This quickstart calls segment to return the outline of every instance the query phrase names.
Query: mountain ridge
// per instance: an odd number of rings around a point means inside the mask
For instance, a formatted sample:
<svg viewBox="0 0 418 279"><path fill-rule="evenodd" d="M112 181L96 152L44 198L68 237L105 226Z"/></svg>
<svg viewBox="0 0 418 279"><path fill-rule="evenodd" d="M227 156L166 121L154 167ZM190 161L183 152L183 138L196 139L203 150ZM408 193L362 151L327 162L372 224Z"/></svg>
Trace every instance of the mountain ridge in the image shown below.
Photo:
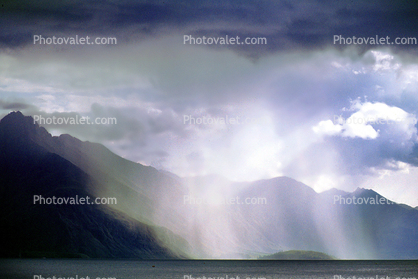
<svg viewBox="0 0 418 279"><path fill-rule="evenodd" d="M33 122L31 117L26 117L19 113L12 113L0 121L0 152L1 209L3 213L0 224L7 235L2 240L4 249L1 256L16 256L20 254L44 256L59 255L84 255L90 257L125 257L148 258L173 258L186 257L186 254L177 254L158 242L159 236L171 237L169 231L141 223L112 208L100 205L36 205L33 200L35 196L47 197L58 196L70 197L81 196L95 198L90 189L93 179L76 165L57 154L49 151L53 138L47 131ZM40 140L44 145L37 145Z"/></svg>
<svg viewBox="0 0 418 279"><path fill-rule="evenodd" d="M159 257L164 258L183 257L204 258L253 258L257 255L274 253L281 250L309 250L330 254L342 259L418 259L418 244L412 240L418 239L418 212L396 204L364 204L360 206L335 203L333 193L348 198L353 197L382 196L370 189L358 189L351 193L335 189L319 193L303 183L288 177L281 177L245 182L230 182L216 176L186 179L123 159L102 145L83 141L66 134L54 138L46 130L33 122L33 118L14 112L0 120L0 198L2 209L6 214L1 223L8 233L9 241L3 240L12 250L18 239L24 239L22 243L32 249L34 244L23 229L28 224L10 221L29 216L48 227L57 222L56 234L46 234L55 246L49 244L39 227L28 228L36 233L37 242L48 247L49 251L68 252L95 257L99 255L111 256L124 251L135 257ZM51 193L51 189L57 189L67 196L75 194L117 198L118 205L84 207L51 207L54 213L49 220L42 221L41 215L48 215L45 206L32 211L19 200L24 198L29 205L31 195ZM184 197L193 194L232 197L265 199L266 203L225 205L185 204ZM111 247L104 241L111 231L116 235ZM101 229L92 229L93 224L100 227L92 216L102 220L107 220ZM131 240L142 248L133 248L126 239ZM11 235L12 228L20 228L16 236ZM76 242L83 236L91 242ZM58 227L67 233L60 236Z"/></svg>

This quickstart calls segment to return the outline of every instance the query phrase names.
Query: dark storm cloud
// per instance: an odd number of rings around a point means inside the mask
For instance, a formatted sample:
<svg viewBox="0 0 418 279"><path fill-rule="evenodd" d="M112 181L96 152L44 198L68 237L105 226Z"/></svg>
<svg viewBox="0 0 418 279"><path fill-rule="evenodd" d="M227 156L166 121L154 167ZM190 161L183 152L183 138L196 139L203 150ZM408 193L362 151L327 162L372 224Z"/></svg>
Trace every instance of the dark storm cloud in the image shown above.
<svg viewBox="0 0 418 279"><path fill-rule="evenodd" d="M172 111L162 111L151 113L143 108L123 108L105 107L96 103L92 104L90 111L85 113L73 112L46 112L33 105L24 102L0 100L0 119L12 111L20 111L26 115L32 116L37 123L44 127L49 131L56 133L68 133L83 140L88 140L97 142L106 141L128 140L133 142L135 146L144 146L152 139L163 133L171 133L181 136L187 136L181 118L173 116ZM76 119L87 118L88 116L90 124L99 117L99 121L105 121L104 124L91 124L93 125L82 124L80 120L75 124L70 123ZM160 151L150 155L166 156L166 153ZM54 119L62 118L59 121L51 122Z"/></svg>
<svg viewBox="0 0 418 279"><path fill-rule="evenodd" d="M121 43L150 35L156 35L173 31L196 36L214 36L267 37L268 45L235 45L230 47L247 55L253 55L297 48L309 49L325 47L333 44L333 35L364 37L389 36L393 40L397 37L415 37L418 32L418 3L414 1L291 1L213 1L205 3L198 3L190 1L174 2L162 1L158 2L136 1L22 1L3 1L1 5L0 26L7 26L0 31L0 46L13 47L32 43L33 35L58 36L80 34L103 36L116 36ZM401 45L399 49L416 49L418 45ZM363 50L377 45L363 46ZM336 47L345 48L341 45Z"/></svg>
<svg viewBox="0 0 418 279"><path fill-rule="evenodd" d="M32 107L31 105L24 102L14 101L10 101L0 100L0 110L20 110L27 109Z"/></svg>
<svg viewBox="0 0 418 279"><path fill-rule="evenodd" d="M84 6L76 2L63 1L58 3L55 1L10 1L6 0L0 2L0 25L7 28L2 28L0 32L0 46L5 46L10 47L32 43L33 35L43 33L60 33L65 32L74 27L77 29L81 28L86 22L90 21L93 15L93 11L87 10Z"/></svg>

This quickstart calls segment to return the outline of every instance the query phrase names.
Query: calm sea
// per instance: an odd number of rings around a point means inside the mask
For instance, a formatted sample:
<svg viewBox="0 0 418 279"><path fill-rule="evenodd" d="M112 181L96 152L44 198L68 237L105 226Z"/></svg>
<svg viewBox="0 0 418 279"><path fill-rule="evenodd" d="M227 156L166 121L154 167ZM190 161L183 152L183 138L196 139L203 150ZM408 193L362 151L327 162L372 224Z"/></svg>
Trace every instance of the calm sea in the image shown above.
<svg viewBox="0 0 418 279"><path fill-rule="evenodd" d="M231 279L261 279L284 278L288 279L311 278L350 279L370 278L377 279L418 278L418 261L248 261L212 261L153 261L117 260L50 259L9 259L0 261L0 279L32 279L63 278L86 279L107 278L126 279L141 278L154 279L159 278L194 279L200 278Z"/></svg>

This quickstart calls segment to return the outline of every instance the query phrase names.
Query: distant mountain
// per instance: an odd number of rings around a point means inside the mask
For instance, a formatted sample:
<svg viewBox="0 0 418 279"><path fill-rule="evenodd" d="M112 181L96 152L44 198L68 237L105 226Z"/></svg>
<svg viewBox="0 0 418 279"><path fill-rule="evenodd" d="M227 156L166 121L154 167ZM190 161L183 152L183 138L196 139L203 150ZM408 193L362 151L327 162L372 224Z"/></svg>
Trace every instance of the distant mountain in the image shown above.
<svg viewBox="0 0 418 279"><path fill-rule="evenodd" d="M205 176L185 179L185 183L193 185L192 190L203 189L205 193L211 186L216 188L228 198L240 197L242 202L246 197L255 198L266 198L266 204L242 204L234 206L228 205L223 207L222 215L210 216L211 212L202 215L207 217L200 220L200 227L205 227L211 219L216 218L221 226L228 226L228 238L222 234L216 237L222 239L224 253L230 255L234 252L237 257L256 258L260 254L270 254L280 250L310 250L330 254L342 259L418 259L418 253L418 216L416 211L405 205L394 204L374 191L359 188L351 194L337 189L333 189L317 194L313 189L302 183L287 177L280 177L252 182L232 183L218 176ZM345 199L350 198L362 201L366 200L369 204L339 204L335 198ZM216 235L217 226L210 234ZM381 199L385 200L385 204L378 204Z"/></svg>
<svg viewBox="0 0 418 279"><path fill-rule="evenodd" d="M323 253L312 251L292 250L290 251L286 251L260 257L259 259L262 260L334 260L337 259L333 257L324 253Z"/></svg>
<svg viewBox="0 0 418 279"><path fill-rule="evenodd" d="M340 195L344 196L349 194L350 193L334 188L321 192L321 196L326 197L324 196L331 197L332 197L336 195Z"/></svg>
<svg viewBox="0 0 418 279"><path fill-rule="evenodd" d="M272 254L278 251L294 250L315 251L335 256L341 259L418 259L418 211L406 205L393 204L374 191L360 188L350 194L335 188L318 194L310 187L289 177L280 177L250 182L231 182L220 176L212 175L189 178L181 178L171 173L125 160L99 144L81 141L69 135L53 137L43 128L33 123L33 118L24 116L19 112L12 112L0 121L0 208L2 212L0 222L4 236L0 240L3 256L23 255L156 258L256 258L261 254ZM118 204L106 205L33 205L33 195L72 197L115 197ZM219 198L222 203L205 203Z"/></svg>
<svg viewBox="0 0 418 279"><path fill-rule="evenodd" d="M352 193L347 193L337 190L333 190L318 194L309 187L290 178L283 177L273 179L253 182L240 196L257 197L268 197L268 204L239 207L244 220L256 220L258 232L266 239L280 245L281 250L311 250L330 254L342 259L418 259L418 212L397 204L394 204L372 190L358 189ZM341 195L342 199L354 198L362 200L363 204L340 204L334 200ZM379 204L371 204L371 200L382 200L386 202ZM252 240L246 237L242 241L246 243ZM368 204L364 203L367 198ZM259 242L264 240L260 237Z"/></svg>
<svg viewBox="0 0 418 279"><path fill-rule="evenodd" d="M337 203L334 212L339 215L339 218L345 221L343 228L347 239L351 242L357 241L360 247L368 250L371 258L394 259L418 259L418 218L418 213L408 206L394 203L372 190L358 188L357 190L342 198L347 198L357 198L357 204L351 204L341 205ZM361 198L362 204L359 203ZM368 199L368 204L365 203Z"/></svg>
<svg viewBox="0 0 418 279"><path fill-rule="evenodd" d="M90 197L94 200L96 187L100 187L98 179L66 158L71 157L80 163L85 155L77 151L78 146L85 144L68 136L52 137L45 129L34 124L32 117L25 117L19 112L12 112L0 121L0 209L2 213L0 219L2 234L1 240L1 257L31 256L102 257L171 258L185 257L187 255L174 252L160 242L161 235L174 238L185 244L184 240L163 228L142 223L115 209L104 205L46 205L34 204L34 196L46 198L51 197ZM85 143L88 148L96 148L96 156L103 150L102 146ZM63 157L65 152L68 156Z"/></svg>

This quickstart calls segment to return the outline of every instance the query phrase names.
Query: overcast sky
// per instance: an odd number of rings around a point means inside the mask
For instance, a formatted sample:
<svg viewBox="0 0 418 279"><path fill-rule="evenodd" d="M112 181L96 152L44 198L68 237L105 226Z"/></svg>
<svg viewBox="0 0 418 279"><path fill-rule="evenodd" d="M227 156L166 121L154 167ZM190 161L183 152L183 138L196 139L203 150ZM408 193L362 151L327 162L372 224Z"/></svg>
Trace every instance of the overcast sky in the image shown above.
<svg viewBox="0 0 418 279"><path fill-rule="evenodd" d="M117 154L130 160L170 171L180 176L201 175L215 173L237 181L262 179L285 175L303 182L319 192L335 187L351 192L358 187L371 188L395 201L418 207L418 143L416 122L418 115L418 44L396 45L395 38L418 37L418 6L416 1L215 1L197 3L193 1L0 1L0 117L14 110L21 110L25 115L62 116L116 117L117 125L44 125L53 135L67 133L84 140L102 143ZM266 37L267 45L190 45L183 42L185 34L198 37ZM117 45L41 45L33 42L35 36L68 38L80 36L117 38ZM390 44L334 45L335 34L345 38L389 37ZM209 124L191 124L184 121L191 118L221 122ZM223 124L221 118L238 119L240 124ZM376 122L353 123L359 119L376 119Z"/></svg>

